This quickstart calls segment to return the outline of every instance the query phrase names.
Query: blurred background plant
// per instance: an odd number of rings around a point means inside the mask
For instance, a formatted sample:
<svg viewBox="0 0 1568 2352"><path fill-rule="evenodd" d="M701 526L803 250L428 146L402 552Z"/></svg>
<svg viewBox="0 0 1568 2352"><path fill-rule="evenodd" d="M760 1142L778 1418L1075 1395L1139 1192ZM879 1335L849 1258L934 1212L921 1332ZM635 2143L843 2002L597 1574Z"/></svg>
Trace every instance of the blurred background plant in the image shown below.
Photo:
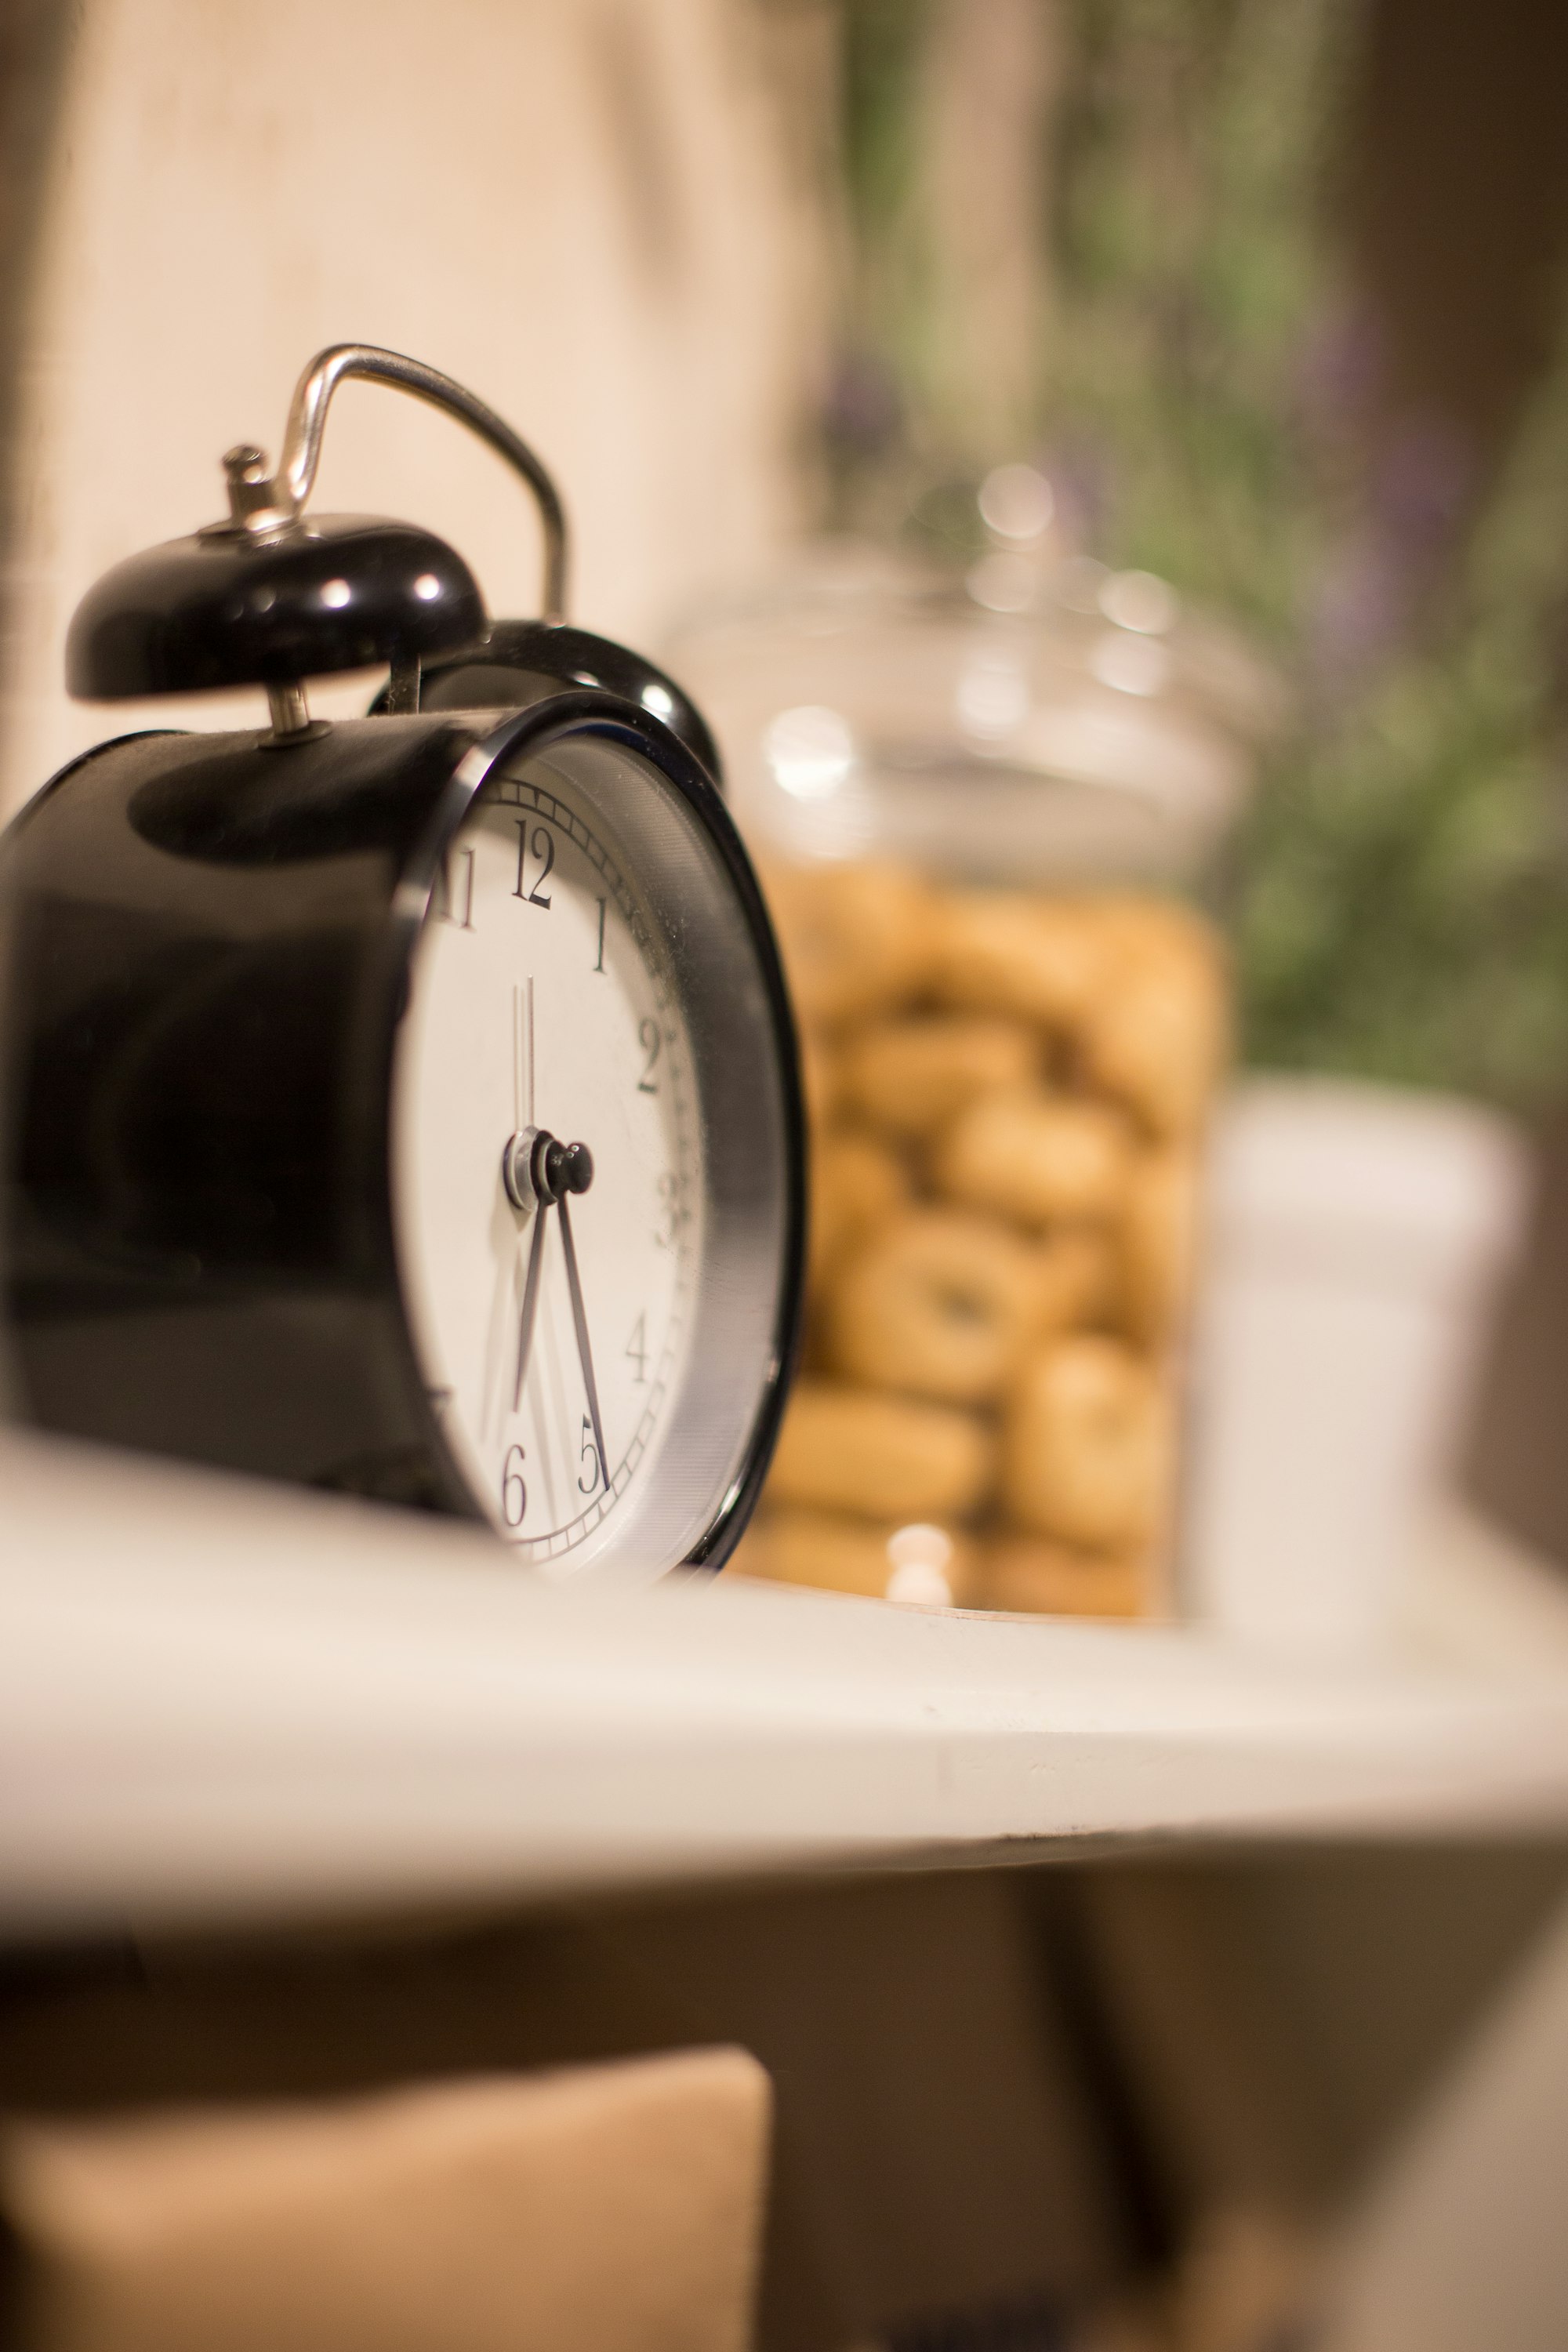
<svg viewBox="0 0 1568 2352"><path fill-rule="evenodd" d="M829 520L963 559L977 543L976 484L990 465L1026 455L1052 480L1060 549L1153 572L1247 630L1294 685L1293 707L1220 885L1235 934L1246 1055L1255 1063L1459 1089L1528 1108L1561 1095L1568 1063L1568 847L1561 812L1559 657L1568 562L1554 500L1568 474L1568 324L1498 464L1489 466L1458 426L1390 398L1379 310L1348 261L1341 164L1366 29L1362 0L843 0L839 74L847 241L839 361L826 415Z"/></svg>
<svg viewBox="0 0 1568 2352"><path fill-rule="evenodd" d="M1528 1109L1561 1095L1568 1067L1568 836L1563 824L1561 647L1568 594L1568 551L1560 522L1561 486L1568 477L1568 338L1566 334L1428 622L1394 646L1344 702L1325 692L1309 700L1290 742L1270 769L1238 850L1234 915L1248 1047L1255 1058L1280 1067L1319 1067L1423 1086L1459 1087Z"/></svg>

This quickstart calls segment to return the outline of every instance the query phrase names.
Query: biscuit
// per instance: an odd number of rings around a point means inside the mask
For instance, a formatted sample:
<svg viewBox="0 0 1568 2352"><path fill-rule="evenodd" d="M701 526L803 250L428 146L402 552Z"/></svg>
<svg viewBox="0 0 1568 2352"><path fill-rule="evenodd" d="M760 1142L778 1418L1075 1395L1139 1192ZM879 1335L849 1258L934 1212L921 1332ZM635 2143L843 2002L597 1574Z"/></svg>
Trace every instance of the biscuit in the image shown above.
<svg viewBox="0 0 1568 2352"><path fill-rule="evenodd" d="M949 1407L811 1381L797 1381L784 1417L773 1465L770 1493L780 1503L809 1506L896 1521L937 1518L971 1510L983 1499L992 1478L995 1440L973 1416Z"/></svg>
<svg viewBox="0 0 1568 2352"><path fill-rule="evenodd" d="M1089 1226L1053 1232L1033 1246L1031 1253L1033 1295L1030 1330L1039 1336L1102 1323L1113 1315L1122 1297L1123 1280L1118 1256L1108 1233Z"/></svg>
<svg viewBox="0 0 1568 2352"><path fill-rule="evenodd" d="M858 1255L840 1267L828 1288L825 1318L828 1354L837 1370L855 1380L947 1402L979 1402L999 1394L1031 1334L1035 1298L1029 1244L992 1221L951 1210L910 1208L873 1235Z"/></svg>
<svg viewBox="0 0 1568 2352"><path fill-rule="evenodd" d="M802 1088L808 1134L813 1143L826 1131L835 1110L838 1094L838 1072L836 1059L820 1035L802 1029L798 1039Z"/></svg>
<svg viewBox="0 0 1568 2352"><path fill-rule="evenodd" d="M1130 1136L1125 1119L1115 1108L1037 1089L982 1097L959 1114L943 1133L932 1155L932 1173L939 1189L953 1201L1039 1226L1058 1223L1110 1222L1120 1211L1130 1160Z"/></svg>
<svg viewBox="0 0 1568 2352"><path fill-rule="evenodd" d="M1147 1555L1089 1552L1029 1537L1004 1536L984 1547L977 1562L969 1605L1003 1612L1058 1614L1082 1618L1134 1619L1150 1614L1153 1580Z"/></svg>
<svg viewBox="0 0 1568 2352"><path fill-rule="evenodd" d="M1126 1344L1101 1335L1079 1334L1051 1342L1030 1357L1008 1402L1004 1441L1003 1488L1010 1517L1024 1529L1085 1548L1131 1549L1152 1542L1165 1521L1173 1473L1173 1417L1170 1393L1156 1374Z"/></svg>
<svg viewBox="0 0 1568 2352"><path fill-rule="evenodd" d="M841 1096L847 1109L896 1138L911 1141L931 1134L976 1096L1025 1084L1037 1073L1040 1049L1036 1034L1018 1023L982 1017L942 1016L908 1019L870 1026L846 1041L841 1067Z"/></svg>
<svg viewBox="0 0 1568 2352"><path fill-rule="evenodd" d="M1124 958L1114 982L1086 1023L1081 1040L1083 1071L1088 1082L1124 1104L1153 1136L1162 1139L1189 1137L1202 1125L1229 1048L1226 991L1217 961L1193 954L1131 949Z"/></svg>
<svg viewBox="0 0 1568 2352"><path fill-rule="evenodd" d="M1185 1314L1191 1293L1197 1225L1197 1185L1195 1163L1190 1152L1169 1149L1140 1154L1130 1171L1121 1223L1122 1319L1132 1336L1146 1345L1157 1346L1168 1341Z"/></svg>
<svg viewBox="0 0 1568 2352"><path fill-rule="evenodd" d="M803 870L775 868L766 875L767 896L795 1007L805 1025L827 1025L884 1011L921 983L929 960L931 898L927 886L900 868L855 864Z"/></svg>
<svg viewBox="0 0 1568 2352"><path fill-rule="evenodd" d="M908 1199L908 1181L901 1164L890 1152L868 1137L840 1130L814 1143L810 1157L809 1270L815 1286L839 1255L896 1213Z"/></svg>
<svg viewBox="0 0 1568 2352"><path fill-rule="evenodd" d="M1158 962L1167 970L1179 966L1223 987L1227 981L1228 957L1222 937L1211 920L1190 904L1169 896L1156 893L1106 892L1087 896L1077 902L1085 919L1095 926L1109 955L1108 973L1134 961Z"/></svg>
<svg viewBox="0 0 1568 2352"><path fill-rule="evenodd" d="M1023 894L976 890L950 896L941 903L932 931L931 960L932 990L942 1002L955 1008L1012 1015L1055 1033L1074 1032L1087 1016L1106 979L1109 943L1104 925L1088 917L1076 899L1035 898Z"/></svg>

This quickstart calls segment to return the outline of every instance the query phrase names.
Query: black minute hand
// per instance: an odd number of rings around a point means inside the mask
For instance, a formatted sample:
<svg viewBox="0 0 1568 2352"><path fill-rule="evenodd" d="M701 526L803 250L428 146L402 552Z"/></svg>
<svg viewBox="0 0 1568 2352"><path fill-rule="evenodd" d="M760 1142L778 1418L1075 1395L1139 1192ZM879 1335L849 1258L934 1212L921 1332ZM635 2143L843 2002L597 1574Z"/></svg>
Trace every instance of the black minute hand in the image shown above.
<svg viewBox="0 0 1568 2352"><path fill-rule="evenodd" d="M519 1344L513 1408L514 1413L520 1410L531 1350L539 1292L547 1202L541 1202L536 1210L535 1225L529 1258L520 1319Z"/></svg>
<svg viewBox="0 0 1568 2352"><path fill-rule="evenodd" d="M588 1402L592 1428L599 1460L601 1483L606 1492L608 1487L608 1467L584 1307L567 1201L563 1193L558 1203L561 1234L579 1354Z"/></svg>

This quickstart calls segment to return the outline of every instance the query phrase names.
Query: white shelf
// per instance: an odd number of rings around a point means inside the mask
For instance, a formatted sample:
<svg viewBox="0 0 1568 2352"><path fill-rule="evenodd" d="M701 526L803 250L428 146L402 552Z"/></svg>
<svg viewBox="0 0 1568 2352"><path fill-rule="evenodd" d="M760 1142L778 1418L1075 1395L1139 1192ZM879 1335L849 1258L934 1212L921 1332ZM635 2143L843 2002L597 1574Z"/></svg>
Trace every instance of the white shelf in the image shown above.
<svg viewBox="0 0 1568 2352"><path fill-rule="evenodd" d="M595 1595L527 1581L484 1537L426 1520L179 1472L12 1434L0 1438L0 1934L59 1937L123 1927L333 1915L826 1865L890 1866L939 1858L1026 1858L1062 1841L1568 1832L1568 1604L1553 1582L1472 1529L1452 1528L1426 1562L1425 1626L1403 1659L1351 1670L1250 1659L1194 1632L1087 1626L923 1612L723 1580Z"/></svg>

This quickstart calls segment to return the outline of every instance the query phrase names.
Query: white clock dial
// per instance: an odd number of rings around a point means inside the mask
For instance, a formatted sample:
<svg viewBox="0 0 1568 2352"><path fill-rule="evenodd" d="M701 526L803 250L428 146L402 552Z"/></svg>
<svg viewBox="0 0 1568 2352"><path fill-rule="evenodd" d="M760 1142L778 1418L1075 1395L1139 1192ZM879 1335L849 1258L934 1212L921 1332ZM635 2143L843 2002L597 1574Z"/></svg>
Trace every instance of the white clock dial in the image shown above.
<svg viewBox="0 0 1568 2352"><path fill-rule="evenodd" d="M703 1245L704 1153L690 1043L666 944L599 810L562 762L542 754L487 783L448 851L414 957L409 1006L400 1032L394 1113L394 1199L400 1265L419 1362L452 1457L499 1532L531 1561L562 1575L586 1566L615 1539L654 1472L687 1374Z"/></svg>

